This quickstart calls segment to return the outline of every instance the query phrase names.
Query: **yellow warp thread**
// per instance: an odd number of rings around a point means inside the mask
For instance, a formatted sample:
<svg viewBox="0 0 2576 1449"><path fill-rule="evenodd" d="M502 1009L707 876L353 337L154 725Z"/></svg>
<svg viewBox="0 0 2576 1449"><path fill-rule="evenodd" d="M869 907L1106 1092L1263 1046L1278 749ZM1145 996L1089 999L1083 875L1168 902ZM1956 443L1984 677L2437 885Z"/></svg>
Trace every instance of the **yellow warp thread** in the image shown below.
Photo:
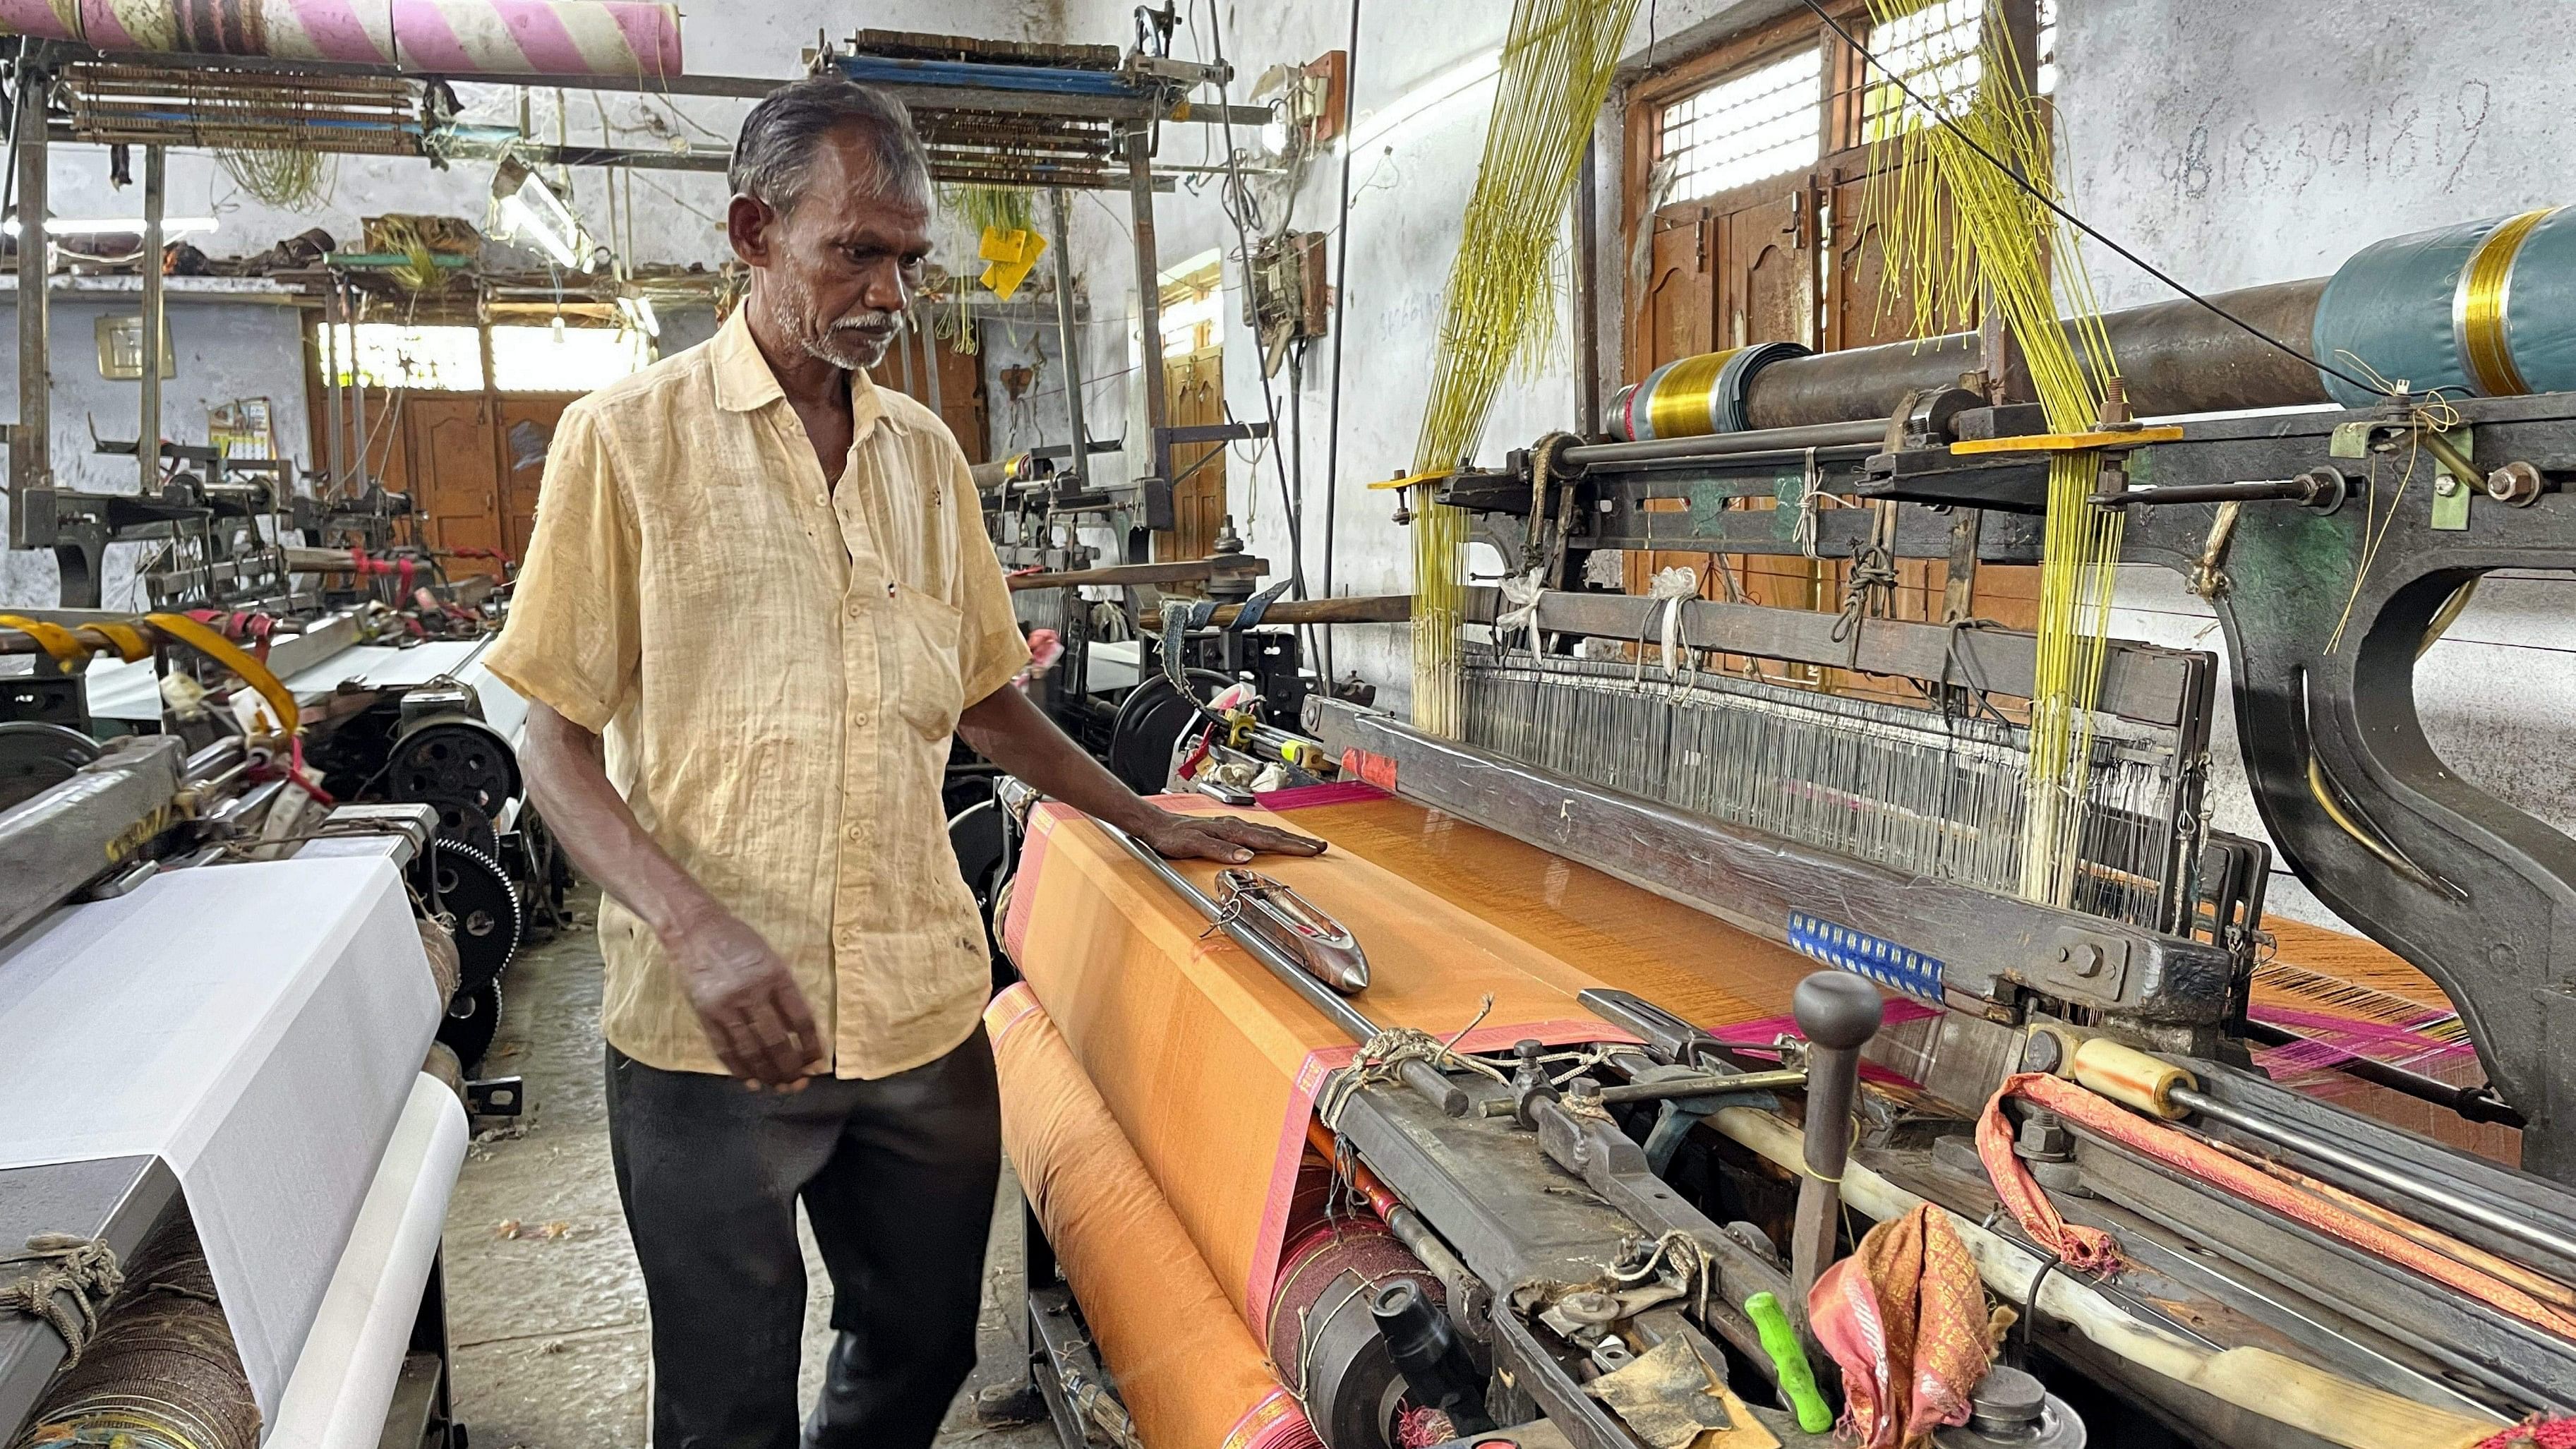
<svg viewBox="0 0 2576 1449"><path fill-rule="evenodd" d="M1701 435L1715 431L1712 393L1725 366L1739 348L1678 360L1653 381L1653 393L1646 401L1649 424L1655 439Z"/></svg>
<svg viewBox="0 0 2576 1449"><path fill-rule="evenodd" d="M1480 167L1444 295L1438 349L1411 472L1434 475L1455 469L1478 445L1502 381L1516 360L1535 356L1555 333L1557 256L1563 212L1637 6L1637 0L1516 0ZM1465 519L1459 510L1431 502L1424 488L1413 511L1413 724L1428 733L1455 738L1461 724L1457 635L1462 619Z"/></svg>
<svg viewBox="0 0 2576 1449"><path fill-rule="evenodd" d="M1910 309L1909 325L1924 336L1993 307L2020 346L2051 432L2090 431L2101 419L2101 381L2118 375L2075 234L2040 199L2057 196L2049 126L1998 9L1987 7L1975 67L1930 66L1905 78L1928 104L1908 100L1885 77L1871 77L1876 128L1895 149L1896 165L1874 172L1863 194L1864 221L1882 230L1887 297ZM2082 450L2052 456L2046 512L2022 852L2021 891L2029 898L2067 904L2072 899L2091 761L2093 708L2098 697L2124 514L2092 505L2101 455ZM1919 0L1869 0L1873 19L1885 25L1919 8ZM1987 158L2000 161L2029 183L2028 191ZM1941 90L1940 77L1971 78ZM2061 297L2071 320L2060 323Z"/></svg>
<svg viewBox="0 0 2576 1449"><path fill-rule="evenodd" d="M2457 300L2460 339L2468 372L2483 396L2519 396L2529 391L2513 357L2507 327L2510 280L2519 252L2531 232L2558 208L2545 208L2518 215L2495 227L2478 245L2463 273Z"/></svg>

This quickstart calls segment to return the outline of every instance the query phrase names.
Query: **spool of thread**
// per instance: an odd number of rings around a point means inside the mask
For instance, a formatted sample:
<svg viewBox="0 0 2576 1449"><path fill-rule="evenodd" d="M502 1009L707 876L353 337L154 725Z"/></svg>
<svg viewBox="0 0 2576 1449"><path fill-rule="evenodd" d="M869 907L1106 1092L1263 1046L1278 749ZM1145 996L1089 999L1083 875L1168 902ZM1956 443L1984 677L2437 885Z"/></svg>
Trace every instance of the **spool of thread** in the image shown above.
<svg viewBox="0 0 2576 1449"><path fill-rule="evenodd" d="M58 1375L28 1419L18 1446L62 1443L81 1444L184 1445L194 1449L257 1449L261 1418L193 1226L182 1213L156 1233L126 1266L125 1287L110 1304L78 1363Z"/></svg>
<svg viewBox="0 0 2576 1449"><path fill-rule="evenodd" d="M2138 1111L2169 1120L2188 1116L2188 1111L2171 1100L2171 1092L2177 1087L2197 1091L2197 1078L2187 1070L2111 1040L2097 1037L2084 1042L2075 1051L2073 1075L2078 1085Z"/></svg>
<svg viewBox="0 0 2576 1449"><path fill-rule="evenodd" d="M461 982L461 957L453 935L446 927L432 919L421 917L415 920L434 986L442 1011L454 996Z"/></svg>
<svg viewBox="0 0 2576 1449"><path fill-rule="evenodd" d="M2576 340L2571 340L2570 319L2576 317L2576 208L2556 207L2429 230L2378 242L2354 255L2335 273L2319 300L2311 334L2316 356L2355 373L2351 358L2420 392L2445 387L2478 396L2507 396L2563 390L2576 385ZM2328 373L2320 377L2332 399L2350 408L2377 403L2377 395Z"/></svg>
<svg viewBox="0 0 2576 1449"><path fill-rule="evenodd" d="M455 1095L460 1103L469 1105L465 1088L465 1075L461 1060L453 1047L443 1042L433 1041L424 1059L422 1072L438 1081Z"/></svg>
<svg viewBox="0 0 2576 1449"><path fill-rule="evenodd" d="M1621 390L1612 400L1610 415L1613 430L1627 442L1741 431L1746 427L1744 394L1754 374L1772 362L1808 354L1809 349L1795 343L1767 342L1679 359L1655 368L1644 380Z"/></svg>

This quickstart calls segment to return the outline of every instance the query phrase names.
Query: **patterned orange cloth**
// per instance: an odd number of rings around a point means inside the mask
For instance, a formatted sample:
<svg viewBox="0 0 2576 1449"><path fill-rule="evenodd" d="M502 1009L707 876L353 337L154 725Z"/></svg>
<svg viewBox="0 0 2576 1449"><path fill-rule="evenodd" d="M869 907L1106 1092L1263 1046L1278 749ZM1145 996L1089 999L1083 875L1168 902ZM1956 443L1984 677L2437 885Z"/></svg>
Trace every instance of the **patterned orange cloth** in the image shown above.
<svg viewBox="0 0 2576 1449"><path fill-rule="evenodd" d="M1865 1235L1853 1256L1836 1262L1821 1275L1808 1296L1809 1315L1817 1339L1841 1368L1846 1400L1840 1431L1863 1449L1923 1449L1937 1428L1966 1423L1970 1412L1969 1394L1990 1365L1989 1319L1978 1269L1944 1212L1926 1203L1905 1216L1876 1225Z"/></svg>
<svg viewBox="0 0 2576 1449"><path fill-rule="evenodd" d="M2010 1077L1990 1103L1978 1129L1981 1158L2002 1199L2033 1238L2059 1251L2069 1265L2088 1266L2078 1253L2091 1254L2081 1235L2102 1236L2064 1223L2010 1149L2011 1128L2001 1109L2004 1096L2018 1095L2060 1114L2080 1127L2153 1158L2260 1207L2338 1239L2561 1337L2576 1339L2576 1316L2467 1261L2470 1251L2443 1252L2438 1234L2410 1237L2360 1215L2330 1199L2274 1177L2210 1143L2135 1114L2080 1086L2040 1072Z"/></svg>
<svg viewBox="0 0 2576 1449"><path fill-rule="evenodd" d="M2112 1236L2104 1231L2066 1223L2014 1153L2014 1126L2002 1107L2006 1096L2032 1094L2022 1089L2035 1082L2058 1082L2047 1073L2023 1073L2008 1078L1992 1097L1979 1122L1976 1135L1979 1157L2002 1203L2029 1236L2069 1266L2091 1273L2114 1273L2123 1265Z"/></svg>

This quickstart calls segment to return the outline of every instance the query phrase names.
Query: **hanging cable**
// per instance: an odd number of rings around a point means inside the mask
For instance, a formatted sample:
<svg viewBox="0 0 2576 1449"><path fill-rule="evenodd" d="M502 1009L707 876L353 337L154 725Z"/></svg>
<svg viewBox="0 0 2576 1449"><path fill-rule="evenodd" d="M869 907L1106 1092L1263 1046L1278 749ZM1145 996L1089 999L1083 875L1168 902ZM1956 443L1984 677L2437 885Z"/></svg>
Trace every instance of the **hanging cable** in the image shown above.
<svg viewBox="0 0 2576 1449"><path fill-rule="evenodd" d="M1348 244L1351 198L1352 119L1356 114L1356 104L1362 0L1351 0L1348 38L1345 51L1344 104L1340 123L1341 163L1339 169L1335 275L1332 303L1333 368L1328 407L1324 516L1320 579L1324 598L1334 595L1335 537L1339 488L1338 457L1340 439L1346 299L1348 292ZM1327 630L1323 672L1328 698L1334 683L1330 653L1330 636Z"/></svg>
<svg viewBox="0 0 2576 1449"><path fill-rule="evenodd" d="M1252 287L1253 249L1250 237L1259 220L1258 203L1244 187L1239 152L1234 145L1226 60L1217 0L1209 0L1209 34L1213 61L1217 69L1222 136L1226 152L1227 179L1220 191L1221 203L1235 232L1246 292ZM1296 508L1288 478L1284 449L1277 445L1280 433L1279 410L1269 373L1256 362L1272 442L1271 453L1290 545L1290 583L1294 599L1309 598L1305 578L1301 512ZM1315 658L1316 625L1303 625L1306 658ZM1149 346L1160 349L1159 338L1147 340ZM1256 491L1260 485L1255 478L1250 484Z"/></svg>

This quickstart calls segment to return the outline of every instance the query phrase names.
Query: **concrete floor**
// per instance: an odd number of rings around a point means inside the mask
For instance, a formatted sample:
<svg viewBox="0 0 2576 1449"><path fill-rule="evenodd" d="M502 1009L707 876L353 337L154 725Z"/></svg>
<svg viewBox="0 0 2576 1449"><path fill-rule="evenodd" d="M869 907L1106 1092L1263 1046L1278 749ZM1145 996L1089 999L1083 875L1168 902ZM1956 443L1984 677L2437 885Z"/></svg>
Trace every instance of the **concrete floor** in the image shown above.
<svg viewBox="0 0 2576 1449"><path fill-rule="evenodd" d="M647 1315L642 1283L632 1257L611 1174L602 1091L600 962L594 932L586 924L521 954L507 971L502 1029L482 1071L525 1078L530 1111L512 1127L481 1119L453 1199L443 1240L457 1410L477 1449L606 1449L647 1444ZM1023 1379L1020 1270L1021 1208L1006 1171L987 1272L980 1364L937 1443L989 1449L1044 1449L1057 1441L1043 1424L990 1430L974 1423L971 1400L978 1387ZM810 1406L829 1339L830 1288L808 1239L809 1301L801 1397ZM582 901L580 919L595 920L594 904Z"/></svg>

